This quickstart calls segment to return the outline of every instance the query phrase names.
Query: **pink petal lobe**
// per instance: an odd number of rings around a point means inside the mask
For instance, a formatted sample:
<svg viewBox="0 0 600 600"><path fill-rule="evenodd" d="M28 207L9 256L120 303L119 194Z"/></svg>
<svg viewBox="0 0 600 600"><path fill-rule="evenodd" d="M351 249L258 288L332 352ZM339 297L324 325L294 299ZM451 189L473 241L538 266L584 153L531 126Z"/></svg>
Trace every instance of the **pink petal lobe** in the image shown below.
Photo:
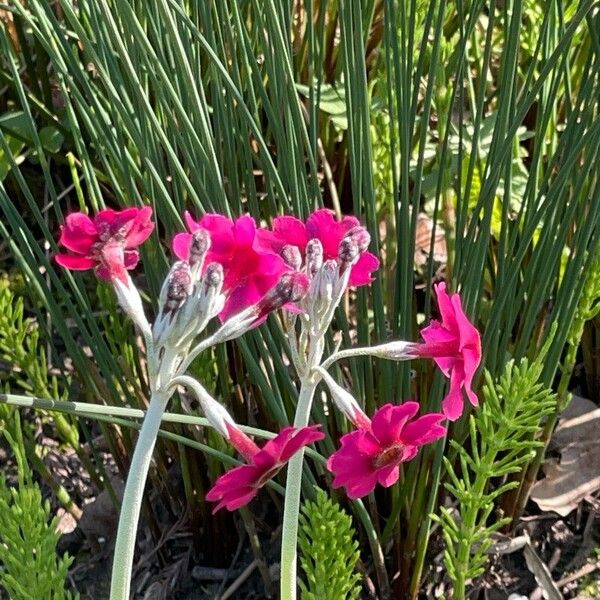
<svg viewBox="0 0 600 600"><path fill-rule="evenodd" d="M442 407L444 415L451 421L455 421L462 415L463 409L463 401L462 397L460 376L454 369L451 375L450 382L450 389L447 395L442 402Z"/></svg>
<svg viewBox="0 0 600 600"><path fill-rule="evenodd" d="M395 465L390 465L382 468L377 471L377 479L380 485L384 487L389 487L398 481L399 477L399 467L396 463Z"/></svg>
<svg viewBox="0 0 600 600"><path fill-rule="evenodd" d="M273 231L282 242L282 245L288 244L298 246L303 253L309 238L306 225L301 220L291 216L276 217L273 221Z"/></svg>
<svg viewBox="0 0 600 600"><path fill-rule="evenodd" d="M181 260L187 260L189 257L189 252L191 245L192 239L192 235L188 233L179 233L174 236L172 243L172 249L174 254Z"/></svg>
<svg viewBox="0 0 600 600"><path fill-rule="evenodd" d="M373 254L369 252L365 252L361 256L356 264L352 267L348 286L357 287L371 283L374 279L371 274L379 269L380 263L379 259Z"/></svg>
<svg viewBox="0 0 600 600"><path fill-rule="evenodd" d="M444 327L456 335L458 335L458 325L456 321L454 308L447 292L445 282L440 282L433 287L435 291L442 321Z"/></svg>
<svg viewBox="0 0 600 600"><path fill-rule="evenodd" d="M184 220L187 227L190 232L193 233L199 229L200 229L200 225L192 216L190 212L186 210L184 213Z"/></svg>
<svg viewBox="0 0 600 600"><path fill-rule="evenodd" d="M91 253L93 244L98 241L98 234L95 226L91 219L84 213L72 213L66 216L65 226L61 228L61 234L59 243L69 250L77 253L86 255Z"/></svg>
<svg viewBox="0 0 600 600"><path fill-rule="evenodd" d="M135 248L145 242L152 232L154 228L154 224L151 219L152 219L153 209L148 206L144 206L143 208L139 209L127 236L126 239L126 248Z"/></svg>
<svg viewBox="0 0 600 600"><path fill-rule="evenodd" d="M402 440L405 444L409 444L415 446L420 446L434 441L444 436L446 432L446 428L438 424L446 418L443 414L434 413L430 413L416 419L405 426L402 432Z"/></svg>
<svg viewBox="0 0 600 600"><path fill-rule="evenodd" d="M310 239L315 238L319 239L322 243L325 259L336 259L339 245L346 231L343 225L336 221L333 211L326 209L320 209L313 212L308 218L306 224L307 231Z"/></svg>
<svg viewBox="0 0 600 600"><path fill-rule="evenodd" d="M70 270L87 270L96 266L97 262L96 260L86 257L64 254L58 254L54 256L54 261L61 266Z"/></svg>
<svg viewBox="0 0 600 600"><path fill-rule="evenodd" d="M252 246L255 237L256 229L256 224L254 220L251 216L246 214L238 218L235 222L233 228L233 233L236 245L247 247Z"/></svg>
<svg viewBox="0 0 600 600"><path fill-rule="evenodd" d="M419 403L410 401L399 405L386 404L379 408L372 418L372 429L374 434L383 447L392 445L400 440L402 430L407 421L417 413L419 409Z"/></svg>

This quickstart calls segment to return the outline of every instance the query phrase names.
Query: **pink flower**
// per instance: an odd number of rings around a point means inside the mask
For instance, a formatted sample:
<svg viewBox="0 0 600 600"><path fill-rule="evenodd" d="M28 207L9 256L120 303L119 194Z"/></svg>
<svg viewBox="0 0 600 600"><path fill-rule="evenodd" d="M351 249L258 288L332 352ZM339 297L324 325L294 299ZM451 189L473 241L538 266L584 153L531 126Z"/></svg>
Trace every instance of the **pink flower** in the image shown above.
<svg viewBox="0 0 600 600"><path fill-rule="evenodd" d="M318 209L310 215L305 223L295 217L289 216L276 217L273 221L273 230L258 229L257 236L261 245L278 253L282 253L284 246L298 246L303 256L308 242L312 239L317 239L321 242L323 249L323 260L337 259L341 241L353 228L360 228L360 221L355 216L344 216L341 221L337 221L333 211L326 209ZM373 281L372 273L379 268L379 260L373 253L363 251L359 259L352 267L349 282L349 286L360 286L365 285Z"/></svg>
<svg viewBox="0 0 600 600"><path fill-rule="evenodd" d="M462 308L460 296L456 294L449 296L446 291L446 286L443 282L434 286L442 319L441 323L435 320L422 330L421 334L425 341L425 344L416 344L410 352L417 356L433 358L446 377L450 377L450 390L442 404L443 411L447 418L453 421L459 418L463 411L463 388L471 404L477 407L478 399L472 388L472 380L481 360L481 345L480 334L465 314Z"/></svg>
<svg viewBox="0 0 600 600"><path fill-rule="evenodd" d="M257 494L259 489L275 476L290 458L304 446L323 439L325 435L317 429L321 426L311 426L298 429L290 426L285 428L274 438L268 441L261 449L239 430L228 423L227 426L230 436L229 440L247 460L248 464L236 467L219 477L215 484L206 495L206 500L218 502L212 513L214 513L224 507L232 511L250 502Z"/></svg>
<svg viewBox="0 0 600 600"><path fill-rule="evenodd" d="M400 405L387 404L378 409L373 417L370 428L362 427L341 437L341 448L328 458L327 467L334 475L332 486L336 488L345 487L349 497L354 499L362 497L373 491L378 482L385 487L393 485L399 478L399 464L414 459L420 446L434 441L444 436L447 429L439 424L444 419L444 415L434 413L428 414L409 422L417 413L420 407L417 402L410 401Z"/></svg>
<svg viewBox="0 0 600 600"><path fill-rule="evenodd" d="M173 238L172 248L177 257L182 260L188 260L190 247L193 233L200 229L206 230L210 235L211 244L204 262L205 267L214 262L221 264L224 272L223 291L227 297L224 307L219 316L222 321L248 307L259 303L269 291L275 287L284 273L290 270L281 257L272 252L259 247L256 237L256 225L254 219L248 215L241 216L234 221L222 215L216 214L205 214L197 223L187 211L184 217L190 233L179 233Z"/></svg>
<svg viewBox="0 0 600 600"><path fill-rule="evenodd" d="M153 230L155 224L151 221L152 207L137 208L133 207L119 211L109 209L103 210L96 214L93 219L81 212L68 214L65 225L61 228L59 243L74 254L56 254L55 259L59 265L72 270L86 270L94 268L98 277L108 281L118 279L127 285L127 271L132 269L138 264L139 254L136 248L146 240Z"/></svg>

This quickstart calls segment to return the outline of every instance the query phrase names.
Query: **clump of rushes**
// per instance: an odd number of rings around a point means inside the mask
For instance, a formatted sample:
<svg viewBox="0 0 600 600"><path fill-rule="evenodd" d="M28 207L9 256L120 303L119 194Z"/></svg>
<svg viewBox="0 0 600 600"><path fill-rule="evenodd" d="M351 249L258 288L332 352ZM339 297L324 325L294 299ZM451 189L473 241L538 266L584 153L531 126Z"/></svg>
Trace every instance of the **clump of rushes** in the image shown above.
<svg viewBox="0 0 600 600"><path fill-rule="evenodd" d="M223 474L205 497L217 503L214 510L234 510L247 504L289 461L282 532L281 599L286 600L297 598L297 537L304 448L324 438L319 425L309 425L311 407L317 385L323 379L330 390L333 403L358 429L342 438L342 447L326 463L335 476L333 487L344 487L351 498L363 497L378 484L390 486L400 478L399 463L414 459L420 447L446 435L442 420L459 418L463 408L463 391L474 406L478 402L471 385L481 357L479 333L464 314L458 294L449 296L443 283L436 287L442 322L433 322L421 332L425 342L394 341L378 346L337 351L323 361L326 335L340 301L348 287L369 285L380 260L368 250L371 236L355 217L347 215L338 221L330 210L318 209L304 222L292 216L276 217L272 229L258 228L249 214L233 220L219 214L207 214L197 220L186 212L187 231L177 234L172 242L176 260L165 278L158 301L158 315L152 327L147 320L139 293L128 272L139 262L138 246L152 234L151 209L104 210L93 218L79 212L68 216L59 241L72 253L58 255L55 260L64 267L76 270L95 269L97 276L113 285L120 305L144 335L152 396L131 463L124 495L113 562L111 600L128 599L135 539L146 477L163 413L177 386L184 386L197 397L208 421L242 456L246 463ZM300 381L300 392L293 426L286 427L260 448L241 430L228 413L187 370L196 356L216 344L234 339L264 322L270 313L282 308L294 365ZM363 412L357 400L332 379L326 370L340 358L368 354L394 360L433 358L450 381L450 391L439 413L417 415L421 407L415 401L383 406L371 418ZM215 332L196 341L212 319L221 321ZM359 465L359 479L352 472L352 464Z"/></svg>
<svg viewBox="0 0 600 600"><path fill-rule="evenodd" d="M315 502L305 502L300 515L299 546L301 550L300 563L307 582L299 580L303 600L354 600L360 596L360 574L356 572L356 565L360 555L357 542L354 538L354 530L351 517L342 510L340 506L330 499L323 490L317 489Z"/></svg>

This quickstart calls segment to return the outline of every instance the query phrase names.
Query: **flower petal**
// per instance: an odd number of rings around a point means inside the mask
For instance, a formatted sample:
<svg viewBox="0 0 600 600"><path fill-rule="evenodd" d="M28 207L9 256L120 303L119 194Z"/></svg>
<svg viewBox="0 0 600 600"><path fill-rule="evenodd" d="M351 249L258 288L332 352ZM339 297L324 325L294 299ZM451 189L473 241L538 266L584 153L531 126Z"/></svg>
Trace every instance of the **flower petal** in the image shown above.
<svg viewBox="0 0 600 600"><path fill-rule="evenodd" d="M418 402L409 401L400 405L386 404L379 408L372 418L372 427L373 433L383 447L390 446L401 441L401 433L404 426L409 419L418 413L419 406Z"/></svg>
<svg viewBox="0 0 600 600"><path fill-rule="evenodd" d="M252 246L255 237L256 229L256 224L253 218L250 215L246 214L236 220L233 226L233 234L236 246L243 246L247 247Z"/></svg>
<svg viewBox="0 0 600 600"><path fill-rule="evenodd" d="M93 244L98 241L98 233L94 224L88 215L80 212L68 214L65 221L65 226L61 228L61 235L58 243L70 250L79 254L87 255L91 253Z"/></svg>
<svg viewBox="0 0 600 600"><path fill-rule="evenodd" d="M451 421L455 421L462 415L463 409L463 401L461 389L463 374L461 373L462 369L456 368L452 370L450 378L450 389L447 395L442 402L442 407L444 415Z"/></svg>
<svg viewBox="0 0 600 600"><path fill-rule="evenodd" d="M384 487L389 487L398 481L400 472L398 464L391 464L377 470L377 479L380 485Z"/></svg>
<svg viewBox="0 0 600 600"><path fill-rule="evenodd" d="M192 240L192 235L184 232L185 233L179 233L175 235L172 241L172 248L173 252L177 257L178 259L187 261L189 257L189 251L191 246Z"/></svg>
<svg viewBox="0 0 600 600"><path fill-rule="evenodd" d="M435 413L430 413L420 417L405 425L401 435L402 441L405 445L420 446L434 441L444 436L446 432L446 428L438 424L446 418L443 414Z"/></svg>
<svg viewBox="0 0 600 600"><path fill-rule="evenodd" d="M54 256L54 260L61 266L70 270L87 270L97 266L97 261L88 257L65 254L58 254Z"/></svg>
<svg viewBox="0 0 600 600"><path fill-rule="evenodd" d="M352 267L348 285L352 287L357 287L368 284L374 280L372 273L378 269L380 265L379 259L373 254L369 252L365 252L360 257L356 264Z"/></svg>
<svg viewBox="0 0 600 600"><path fill-rule="evenodd" d="M152 207L145 206L138 210L137 214L126 237L125 248L135 248L145 242L152 232L154 228L154 224L151 219L152 219L153 210Z"/></svg>

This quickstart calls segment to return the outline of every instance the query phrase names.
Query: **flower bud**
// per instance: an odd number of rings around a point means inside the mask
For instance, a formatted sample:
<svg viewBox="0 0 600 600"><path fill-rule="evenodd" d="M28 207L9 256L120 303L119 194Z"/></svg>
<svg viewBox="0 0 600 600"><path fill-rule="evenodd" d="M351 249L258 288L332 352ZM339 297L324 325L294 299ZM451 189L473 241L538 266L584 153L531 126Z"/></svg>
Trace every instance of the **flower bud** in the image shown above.
<svg viewBox="0 0 600 600"><path fill-rule="evenodd" d="M190 267L194 268L198 271L201 271L204 260L211 244L211 241L209 233L203 229L199 229L192 234L192 239L189 252L188 261Z"/></svg>
<svg viewBox="0 0 600 600"><path fill-rule="evenodd" d="M223 281L224 276L223 272L223 268L221 264L214 262L208 265L202 279L205 289L214 288L221 288Z"/></svg>
<svg viewBox="0 0 600 600"><path fill-rule="evenodd" d="M302 263L302 258L300 250L297 246L291 245L285 245L281 251L281 255L285 263L296 271L300 270Z"/></svg>
<svg viewBox="0 0 600 600"><path fill-rule="evenodd" d="M163 313L172 317L175 313L185 302L192 291L192 278L189 264L183 261L178 261L172 267L167 279L166 296L161 309Z"/></svg>
<svg viewBox="0 0 600 600"><path fill-rule="evenodd" d="M163 345L167 337L171 335L175 318L187 301L193 291L192 276L191 270L189 264L185 261L177 261L171 268L163 284L159 298L159 314L154 324L153 331L154 341L157 346Z"/></svg>
<svg viewBox="0 0 600 600"><path fill-rule="evenodd" d="M322 266L323 262L323 247L319 239L314 238L308 241L306 248L306 262L307 272L310 277L313 277Z"/></svg>
<svg viewBox="0 0 600 600"><path fill-rule="evenodd" d="M347 391L335 382L331 376L323 369L319 367L317 369L329 389L332 399L337 407L356 427L370 429L371 423L369 418L360 407L356 399Z"/></svg>
<svg viewBox="0 0 600 600"><path fill-rule="evenodd" d="M320 302L327 305L331 303L333 299L334 290L338 277L338 263L334 260L326 260L314 281L317 286L313 291Z"/></svg>
<svg viewBox="0 0 600 600"><path fill-rule="evenodd" d="M150 326L145 315L140 295L136 287L127 273L125 271L126 279L126 286L120 278L113 279L112 281L117 298L120 305L142 332L144 336L150 336Z"/></svg>
<svg viewBox="0 0 600 600"><path fill-rule="evenodd" d="M352 240L358 247L360 253L365 252L368 248L371 240L371 236L365 227L359 225L352 228L348 231L344 237Z"/></svg>
<svg viewBox="0 0 600 600"><path fill-rule="evenodd" d="M338 259L342 267L347 268L355 264L359 258L360 252L358 244L350 237L344 237L340 243L338 249Z"/></svg>
<svg viewBox="0 0 600 600"><path fill-rule="evenodd" d="M210 263L206 268L201 280L196 286L194 295L187 303L182 312L177 334L180 339L179 344L184 344L192 341L223 308L224 298L221 292L223 281L223 267L218 263Z"/></svg>

